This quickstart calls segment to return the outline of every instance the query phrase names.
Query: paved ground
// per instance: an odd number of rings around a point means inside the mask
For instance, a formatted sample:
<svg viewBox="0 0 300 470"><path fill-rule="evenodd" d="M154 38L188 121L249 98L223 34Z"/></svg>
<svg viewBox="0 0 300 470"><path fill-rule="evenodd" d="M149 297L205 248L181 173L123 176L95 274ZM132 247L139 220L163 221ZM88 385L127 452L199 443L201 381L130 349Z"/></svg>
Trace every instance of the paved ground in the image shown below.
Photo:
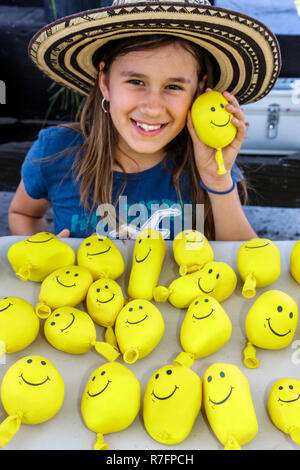
<svg viewBox="0 0 300 470"><path fill-rule="evenodd" d="M300 239L300 209L291 208L258 207L260 206L247 206L245 210L249 220L259 236L269 238L273 240L296 240ZM11 192L0 192L0 236L10 235L9 234L7 219L8 208L13 195ZM52 216L51 208L47 213L48 227L49 231L53 231Z"/></svg>

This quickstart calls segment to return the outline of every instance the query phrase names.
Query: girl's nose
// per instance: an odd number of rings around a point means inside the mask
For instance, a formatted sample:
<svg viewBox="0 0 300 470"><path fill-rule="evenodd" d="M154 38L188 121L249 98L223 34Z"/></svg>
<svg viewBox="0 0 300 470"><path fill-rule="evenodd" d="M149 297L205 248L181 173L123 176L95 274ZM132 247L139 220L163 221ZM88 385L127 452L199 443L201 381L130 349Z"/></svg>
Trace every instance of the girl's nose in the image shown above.
<svg viewBox="0 0 300 470"><path fill-rule="evenodd" d="M150 117L155 117L161 115L162 113L165 109L165 104L163 98L159 92L160 91L149 91L143 98L143 99L140 105L140 110L146 115Z"/></svg>

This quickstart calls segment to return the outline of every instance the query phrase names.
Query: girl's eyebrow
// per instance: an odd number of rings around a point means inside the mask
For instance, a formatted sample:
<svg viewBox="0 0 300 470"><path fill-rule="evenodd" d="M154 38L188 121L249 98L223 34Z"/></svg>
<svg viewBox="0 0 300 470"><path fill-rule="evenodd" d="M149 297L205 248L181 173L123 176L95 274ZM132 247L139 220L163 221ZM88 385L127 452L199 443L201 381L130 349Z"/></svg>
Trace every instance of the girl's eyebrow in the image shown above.
<svg viewBox="0 0 300 470"><path fill-rule="evenodd" d="M143 79L148 78L146 75L132 71L123 71L119 74L123 77L133 77ZM170 77L166 80L172 82L176 82L186 84L190 84L191 82L188 78L182 77Z"/></svg>

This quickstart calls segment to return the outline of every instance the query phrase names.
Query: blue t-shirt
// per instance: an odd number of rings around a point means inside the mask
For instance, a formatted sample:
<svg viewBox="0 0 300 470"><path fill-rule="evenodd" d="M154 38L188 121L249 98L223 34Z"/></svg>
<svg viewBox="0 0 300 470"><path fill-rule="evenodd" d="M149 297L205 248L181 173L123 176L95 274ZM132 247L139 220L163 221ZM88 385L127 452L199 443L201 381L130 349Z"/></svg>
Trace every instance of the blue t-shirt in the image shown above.
<svg viewBox="0 0 300 470"><path fill-rule="evenodd" d="M61 152L72 147L80 146L84 142L84 138L77 131L64 127L51 127L40 131L39 136L30 149L22 165L21 173L27 195L35 199L44 198L51 202L53 209L55 233L57 233L66 228L70 229L70 236L84 238L95 232L111 237L127 238L129 233L133 238L141 229L152 228L160 230L166 239L173 239L176 234L185 229L191 228L193 207L191 201L189 176L183 173L180 182L183 204L180 203L173 184L171 171L172 161L170 157L149 169L138 173L127 173L127 182L124 192L116 207L111 206L113 219L109 219L107 215L107 206L100 206L91 213L84 208L80 201L79 183L75 182L72 167L78 147L66 152L61 157ZM114 171L112 198L114 203L124 182L123 172ZM238 182L243 176L236 165L232 171L232 177ZM120 221L121 229L117 230L117 226L107 222L115 219ZM203 231L200 220L196 228Z"/></svg>

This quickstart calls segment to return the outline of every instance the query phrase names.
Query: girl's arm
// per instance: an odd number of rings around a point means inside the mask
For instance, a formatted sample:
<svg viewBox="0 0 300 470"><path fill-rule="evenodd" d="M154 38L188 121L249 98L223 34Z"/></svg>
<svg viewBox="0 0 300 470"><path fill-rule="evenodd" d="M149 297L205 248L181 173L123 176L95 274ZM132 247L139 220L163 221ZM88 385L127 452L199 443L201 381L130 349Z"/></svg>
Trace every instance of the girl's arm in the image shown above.
<svg viewBox="0 0 300 470"><path fill-rule="evenodd" d="M9 228L12 235L31 235L43 231L47 231L47 223L44 216L48 208L51 204L47 199L32 199L26 192L22 179L11 202L8 213L8 218Z"/></svg>
<svg viewBox="0 0 300 470"><path fill-rule="evenodd" d="M233 183L231 176L231 169L235 161L246 134L247 127L245 121L245 117L235 97L227 92L223 93L229 104L225 106L227 110L234 115L232 122L237 127L237 133L234 141L222 150L225 168L228 172L224 175L218 175L215 157L216 150L208 146L201 141L197 135L193 125L190 112L188 113L187 125L193 141L196 166L199 172L199 176L206 187L218 192L223 192L228 190L232 187ZM208 192L212 208L215 227L215 240L247 240L257 236L246 217L236 188L227 194L215 194Z"/></svg>
<svg viewBox="0 0 300 470"><path fill-rule="evenodd" d="M218 240L243 240L242 241L257 237L257 235L251 226L244 212L239 196L237 188L227 194L218 195L208 192L212 208L215 230L215 239ZM221 192L226 191L232 187L233 183L230 172L228 173L218 180L214 179L212 180L206 179L205 185L208 187Z"/></svg>

